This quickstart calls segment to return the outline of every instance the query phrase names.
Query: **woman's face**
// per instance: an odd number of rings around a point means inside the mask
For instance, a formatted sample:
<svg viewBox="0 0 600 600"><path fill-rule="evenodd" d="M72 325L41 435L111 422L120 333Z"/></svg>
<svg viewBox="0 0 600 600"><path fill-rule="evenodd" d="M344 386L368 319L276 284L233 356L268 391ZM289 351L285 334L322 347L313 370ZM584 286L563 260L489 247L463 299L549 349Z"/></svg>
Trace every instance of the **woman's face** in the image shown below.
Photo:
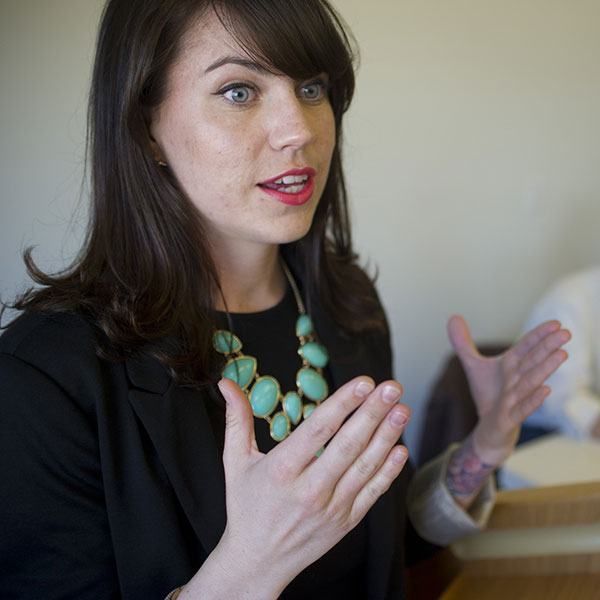
<svg viewBox="0 0 600 600"><path fill-rule="evenodd" d="M211 243L217 250L225 245L246 243L277 244L293 241L307 234L326 181L335 141L334 117L327 95L327 75L323 74L308 81L296 81L282 75L271 74L252 61L211 13L192 27L183 46L182 54L171 70L166 100L155 111L150 128L158 153L175 175L188 196L204 217Z"/></svg>

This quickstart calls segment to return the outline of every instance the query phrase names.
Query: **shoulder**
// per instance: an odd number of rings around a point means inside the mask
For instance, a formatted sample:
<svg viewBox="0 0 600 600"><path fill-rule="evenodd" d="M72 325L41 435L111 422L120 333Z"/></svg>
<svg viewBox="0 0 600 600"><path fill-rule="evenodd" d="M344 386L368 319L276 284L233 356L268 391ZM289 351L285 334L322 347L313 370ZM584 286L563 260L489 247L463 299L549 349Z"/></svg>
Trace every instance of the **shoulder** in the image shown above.
<svg viewBox="0 0 600 600"><path fill-rule="evenodd" d="M39 340L43 338L47 342L60 344L61 340L67 337L80 340L82 332L86 332L89 338L92 334L92 327L88 320L76 312L59 312L55 313L45 312L24 312L13 321L4 331L0 338L0 352L14 353L27 347L33 339Z"/></svg>
<svg viewBox="0 0 600 600"><path fill-rule="evenodd" d="M561 296L577 298L577 297L594 296L600 299L600 267L595 267L577 271L562 278L555 283L546 294L548 296Z"/></svg>
<svg viewBox="0 0 600 600"><path fill-rule="evenodd" d="M97 336L91 323L81 315L75 312L53 313L39 313L25 312L9 325L0 338L0 354L12 355L17 358L36 363L71 357L83 358L90 355L94 356Z"/></svg>
<svg viewBox="0 0 600 600"><path fill-rule="evenodd" d="M0 377L6 385L11 381L14 390L21 390L24 395L36 380L39 389L43 389L44 380L48 389L53 386L72 398L86 399L90 401L99 392L106 377L106 370L113 368L110 362L99 357L97 351L97 342L100 336L93 324L79 313L34 313L28 312L23 314L6 329L0 339Z"/></svg>

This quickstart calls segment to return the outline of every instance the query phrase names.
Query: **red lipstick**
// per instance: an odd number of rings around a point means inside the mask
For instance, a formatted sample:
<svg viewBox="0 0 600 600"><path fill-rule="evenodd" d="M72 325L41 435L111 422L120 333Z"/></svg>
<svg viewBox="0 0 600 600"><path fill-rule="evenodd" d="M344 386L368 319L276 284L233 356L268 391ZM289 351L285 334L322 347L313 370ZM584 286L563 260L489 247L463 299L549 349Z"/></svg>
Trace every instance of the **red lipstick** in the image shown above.
<svg viewBox="0 0 600 600"><path fill-rule="evenodd" d="M313 168L308 167L301 169L291 169L272 178L259 183L258 185L266 194L280 202L288 205L297 206L306 203L310 198L314 190L314 177L316 172Z"/></svg>

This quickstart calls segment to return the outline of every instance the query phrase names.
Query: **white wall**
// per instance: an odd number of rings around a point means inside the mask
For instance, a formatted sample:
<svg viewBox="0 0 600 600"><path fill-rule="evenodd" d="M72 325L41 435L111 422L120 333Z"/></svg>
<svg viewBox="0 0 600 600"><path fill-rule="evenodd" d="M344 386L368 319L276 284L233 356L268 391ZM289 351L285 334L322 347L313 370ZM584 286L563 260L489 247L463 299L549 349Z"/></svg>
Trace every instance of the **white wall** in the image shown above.
<svg viewBox="0 0 600 600"><path fill-rule="evenodd" d="M87 94L96 28L102 4L101 0L0 0L0 293L3 299L12 298L14 292L28 284L21 257L22 249L33 244L39 246L34 258L46 269L58 269L76 251L85 221L85 197L82 198L82 214L73 221L72 214L79 201L82 189Z"/></svg>
<svg viewBox="0 0 600 600"><path fill-rule="evenodd" d="M477 341L508 340L515 338L533 301L557 276L583 265L600 261L600 3L596 0L506 0L500 3L483 0L336 0L359 43L362 58L355 101L348 119L346 164L353 201L358 247L380 270L379 286L392 323L396 353L396 375L405 387L405 398L416 411L449 348L445 331L446 318L456 311L465 316ZM406 435L414 447L418 417Z"/></svg>
<svg viewBox="0 0 600 600"><path fill-rule="evenodd" d="M467 317L476 340L509 340L517 335L529 306L555 278L568 271L600 260L600 8L598 0L405 0L335 0L336 4L356 35L362 55L356 99L347 120L346 162L358 246L363 256L380 269L379 286L392 323L396 352L396 372L416 417L406 437L414 450L419 426L420 404L448 349L444 322L456 311ZM0 221L0 294L9 298L26 280L19 256L22 247L34 243L41 266L55 268L77 248L82 216L70 227L70 215L79 198L84 142L85 103L95 28L103 0L2 0L0 7L0 167L2 207Z"/></svg>

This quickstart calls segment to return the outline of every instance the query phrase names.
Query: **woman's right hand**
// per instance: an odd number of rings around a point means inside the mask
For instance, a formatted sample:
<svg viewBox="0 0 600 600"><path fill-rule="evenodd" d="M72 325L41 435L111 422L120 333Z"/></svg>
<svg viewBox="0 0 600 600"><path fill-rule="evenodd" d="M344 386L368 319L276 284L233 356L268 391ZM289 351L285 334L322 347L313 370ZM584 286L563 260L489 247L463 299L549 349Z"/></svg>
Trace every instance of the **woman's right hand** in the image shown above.
<svg viewBox="0 0 600 600"><path fill-rule="evenodd" d="M359 377L347 383L325 401L283 441L267 454L259 452L255 441L253 417L247 397L233 381L224 379L218 385L227 403L224 460L226 488L227 525L221 540L197 574L184 589L179 598L212 597L212 589L220 597L275 599L295 576L325 553L356 525L401 472L408 455L406 448L396 444L410 416L408 406L397 403L403 391L398 382L388 381L376 387L368 377ZM326 444L325 449L317 459L316 454Z"/></svg>

